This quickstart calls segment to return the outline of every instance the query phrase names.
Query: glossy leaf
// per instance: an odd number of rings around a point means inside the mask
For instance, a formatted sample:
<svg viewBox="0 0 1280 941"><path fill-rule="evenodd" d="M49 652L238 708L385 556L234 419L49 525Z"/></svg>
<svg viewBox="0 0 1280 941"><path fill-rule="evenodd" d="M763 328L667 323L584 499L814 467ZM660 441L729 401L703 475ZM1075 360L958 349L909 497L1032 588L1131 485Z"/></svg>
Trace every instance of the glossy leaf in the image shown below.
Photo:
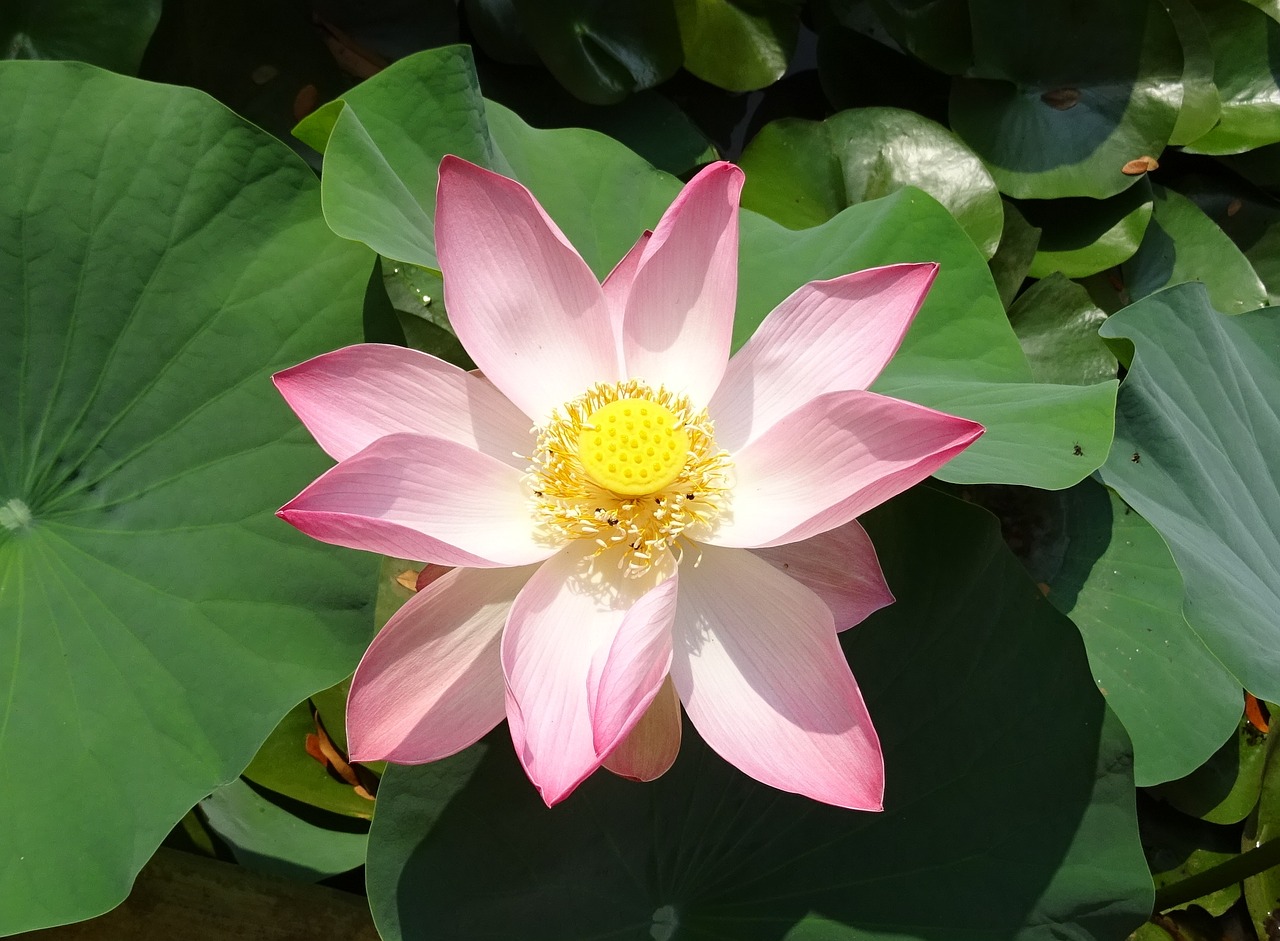
<svg viewBox="0 0 1280 941"><path fill-rule="evenodd" d="M270 386L271 372L358 338L361 295L372 257L363 248L333 237L320 217L315 177L287 148L195 91L138 82L78 64L0 63L0 107L23 146L0 156L0 398L10 410L0 429L0 642L1 751L0 806L23 809L2 824L7 863L0 871L0 934L88 917L117 904L159 841L197 800L237 775L291 704L349 673L366 641L370 561L302 538L274 518L273 511L328 464Z"/></svg>
<svg viewBox="0 0 1280 941"><path fill-rule="evenodd" d="M1027 222L1018 208L1012 202L1004 201L1003 206L1004 221L999 246L988 262L989 267L1003 306L1009 308L1028 275L1036 253L1041 235L1041 230Z"/></svg>
<svg viewBox="0 0 1280 941"><path fill-rule="evenodd" d="M1254 187L1230 178L1193 178L1180 182L1180 191L1191 199L1244 253L1246 258L1266 288L1269 304L1280 304L1280 201ZM1250 153L1266 155L1268 147Z"/></svg>
<svg viewBox="0 0 1280 941"><path fill-rule="evenodd" d="M1187 149L1192 152L1216 154L1235 154L1280 140L1280 85L1276 76L1280 73L1280 23L1245 0L1196 0L1196 9L1208 32L1215 63L1214 79L1221 98L1220 121L1204 135L1190 142Z"/></svg>
<svg viewBox="0 0 1280 941"><path fill-rule="evenodd" d="M681 65L681 38L675 14L670 3L654 3L649 0L610 0L606 3L589 0L510 0L530 45L558 81L578 98L597 105L620 101L628 94L654 86L671 76Z"/></svg>
<svg viewBox="0 0 1280 941"><path fill-rule="evenodd" d="M1235 731L1243 703L1239 684L1212 655L1182 616L1183 583L1169 551L1154 528L1111 492L1087 480L1063 495L1064 553L1059 570L1049 577L1049 600L1076 623L1085 642L1096 681L1133 741L1136 783L1147 786L1183 777L1201 766Z"/></svg>
<svg viewBox="0 0 1280 941"><path fill-rule="evenodd" d="M161 0L120 0L106 4L92 0L8 0L0 9L0 58L13 59L78 60L126 74L135 73L161 13Z"/></svg>
<svg viewBox="0 0 1280 941"><path fill-rule="evenodd" d="M1030 270L1031 276L1039 279L1057 271L1070 278L1082 278L1122 263L1136 254L1154 211L1151 185L1144 179L1123 193L1106 200L1084 198L1024 201L1018 206L1029 222L1043 230L1038 250Z"/></svg>
<svg viewBox="0 0 1280 941"><path fill-rule="evenodd" d="M1173 24L1159 0L1116 4L1102 0L1057 0L1028 4L1013 0L970 0L974 68L954 83L950 107L951 128L984 160L1002 191L1017 198L1110 197L1128 188L1135 180L1122 169L1137 158L1159 156L1173 132L1181 102L1182 52Z"/></svg>
<svg viewBox="0 0 1280 941"><path fill-rule="evenodd" d="M1182 49L1184 66L1182 78L1183 96L1175 127L1171 133L1169 144L1184 145L1203 135L1216 124L1221 114L1221 101L1214 79L1215 62L1208 32L1194 4L1189 0L1162 0L1175 28Z"/></svg>
<svg viewBox="0 0 1280 941"><path fill-rule="evenodd" d="M1266 289L1245 256L1221 229L1186 197L1159 186L1153 186L1153 214L1137 252L1123 267L1124 282L1131 297L1137 299L1177 283L1196 281L1206 284L1211 304L1220 312L1234 314L1256 309L1267 303Z"/></svg>
<svg viewBox="0 0 1280 941"><path fill-rule="evenodd" d="M253 871L280 877L310 881L316 881L362 866L365 860L367 833L327 829L308 822L267 800L242 781L237 780L219 789L199 803L199 807L211 829L229 845L239 864Z"/></svg>
<svg viewBox="0 0 1280 941"><path fill-rule="evenodd" d="M397 315L408 346L440 357L468 369L474 368L474 364L458 340L449 323L443 300L443 279L440 273L431 269L383 258L380 267L386 296Z"/></svg>
<svg viewBox="0 0 1280 941"><path fill-rule="evenodd" d="M1274 702L1280 694L1280 568L1280 493L1276 475L1280 462L1280 368L1275 350L1280 349L1280 321L1272 308L1227 318L1212 309L1203 285L1177 286L1145 299L1112 316L1101 332L1105 338L1131 340L1136 352L1118 402L1116 443L1102 472L1103 480L1149 521L1168 544L1185 581L1185 616L1206 645L1249 691Z"/></svg>
<svg viewBox="0 0 1280 941"><path fill-rule="evenodd" d="M1037 381L1053 383L1088 385L1115 378L1117 373L1116 358L1097 334L1098 327L1106 320L1106 314L1095 305L1081 286L1056 273L1037 282L1021 295L1009 310L1009 318Z"/></svg>
<svg viewBox="0 0 1280 941"><path fill-rule="evenodd" d="M1122 938L1150 912L1151 887L1137 838L1127 743L1095 692L1075 630L1042 599L1003 544L990 516L940 495L917 491L869 515L868 525L898 602L842 636L884 744L888 775L886 811L875 815L838 810L758 785L715 756L688 729L675 767L656 782L640 785L598 772L557 808L546 810L520 769L504 727L473 749L433 765L389 768L370 838L368 890L379 929L386 941L424 937L514 937L566 941L614 936L695 939L886 939L1039 938L1045 924L1068 925L1077 938ZM947 874L921 892L921 867Z"/></svg>
<svg viewBox="0 0 1280 941"><path fill-rule="evenodd" d="M762 88L782 78L797 41L801 3L796 0L675 0L685 67L689 72L714 85L732 91L746 91Z"/></svg>
<svg viewBox="0 0 1280 941"><path fill-rule="evenodd" d="M935 0L925 3L914 0L871 0L872 5L887 30L900 45L913 56L937 69L952 74L962 73L970 67L973 53L967 0ZM832 6L847 8L854 5L850 0L832 0Z"/></svg>
<svg viewBox="0 0 1280 941"><path fill-rule="evenodd" d="M929 193L954 216L987 259L996 251L1003 225L1003 207L994 182L978 158L947 129L913 112L890 108L867 108L842 112L820 123L787 118L765 126L745 150L740 164L748 174L742 204L794 229L822 223L847 206L881 197L910 185Z"/></svg>

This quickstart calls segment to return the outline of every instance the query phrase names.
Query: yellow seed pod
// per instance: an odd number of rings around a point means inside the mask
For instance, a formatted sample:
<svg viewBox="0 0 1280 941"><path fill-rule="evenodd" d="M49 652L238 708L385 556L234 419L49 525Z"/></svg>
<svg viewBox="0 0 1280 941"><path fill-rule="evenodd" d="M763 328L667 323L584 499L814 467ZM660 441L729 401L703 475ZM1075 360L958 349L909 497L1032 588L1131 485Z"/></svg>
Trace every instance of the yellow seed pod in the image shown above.
<svg viewBox="0 0 1280 941"><path fill-rule="evenodd" d="M588 475L603 488L622 495L635 496L653 493L666 487L679 477L688 457L690 443L688 434L671 410L649 399L631 398L610 402L590 415L579 435L577 455Z"/></svg>

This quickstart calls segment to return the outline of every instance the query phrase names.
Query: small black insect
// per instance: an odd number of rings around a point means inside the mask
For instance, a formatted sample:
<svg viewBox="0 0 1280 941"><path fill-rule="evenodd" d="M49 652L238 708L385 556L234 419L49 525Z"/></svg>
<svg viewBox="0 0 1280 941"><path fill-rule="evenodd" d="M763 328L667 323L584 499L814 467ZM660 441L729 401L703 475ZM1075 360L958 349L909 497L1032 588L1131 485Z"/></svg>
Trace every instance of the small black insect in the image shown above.
<svg viewBox="0 0 1280 941"><path fill-rule="evenodd" d="M1073 447L1073 452L1074 456L1083 456L1083 449L1079 443L1075 443Z"/></svg>
<svg viewBox="0 0 1280 941"><path fill-rule="evenodd" d="M694 501L696 497L696 493L688 493L685 498L689 501Z"/></svg>
<svg viewBox="0 0 1280 941"><path fill-rule="evenodd" d="M1139 464L1141 461L1141 457L1140 452L1134 451L1130 459L1132 463Z"/></svg>

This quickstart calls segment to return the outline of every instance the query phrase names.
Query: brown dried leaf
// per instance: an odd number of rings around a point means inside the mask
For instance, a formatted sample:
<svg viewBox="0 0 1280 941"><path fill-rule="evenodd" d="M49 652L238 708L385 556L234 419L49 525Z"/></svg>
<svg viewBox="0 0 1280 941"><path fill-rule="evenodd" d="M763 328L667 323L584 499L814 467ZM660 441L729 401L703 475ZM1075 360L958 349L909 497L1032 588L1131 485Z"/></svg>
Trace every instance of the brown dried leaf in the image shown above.
<svg viewBox="0 0 1280 941"><path fill-rule="evenodd" d="M1138 176L1148 172L1153 171L1159 167L1159 163L1156 158L1149 155L1143 155L1128 162L1121 168L1121 172L1126 175L1133 176Z"/></svg>
<svg viewBox="0 0 1280 941"><path fill-rule="evenodd" d="M304 747L308 754L325 768L329 768L329 761L320 746L318 736L314 734L307 734Z"/></svg>
<svg viewBox="0 0 1280 941"><path fill-rule="evenodd" d="M325 730L318 713L314 717L317 732L316 736L319 749L327 760L330 767L345 781L354 787L361 786L361 781L345 758L331 741Z"/></svg>
<svg viewBox="0 0 1280 941"><path fill-rule="evenodd" d="M1071 109L1079 102L1080 92L1075 88L1065 87L1047 91L1041 94L1041 100L1057 110L1063 111Z"/></svg>

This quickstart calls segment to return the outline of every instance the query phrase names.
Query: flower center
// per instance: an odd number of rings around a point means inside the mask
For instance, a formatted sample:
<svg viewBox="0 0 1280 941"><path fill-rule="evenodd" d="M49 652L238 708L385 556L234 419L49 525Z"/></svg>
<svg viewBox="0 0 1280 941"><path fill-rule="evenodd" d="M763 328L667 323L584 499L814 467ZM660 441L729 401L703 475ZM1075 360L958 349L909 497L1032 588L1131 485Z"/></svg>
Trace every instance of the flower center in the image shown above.
<svg viewBox="0 0 1280 941"><path fill-rule="evenodd" d="M645 398L622 398L606 404L588 416L579 436L577 455L587 474L604 489L625 495L641 495L660 490L675 481L683 469L688 456L689 436L674 413L663 405Z"/></svg>
<svg viewBox="0 0 1280 941"><path fill-rule="evenodd" d="M681 555L683 534L690 526L711 524L728 506L731 464L726 453L715 448L712 423L704 410L695 412L687 398L654 388L637 379L618 383L601 383L556 411L541 429L527 476L533 499L533 512L543 538L555 546L581 537L595 541L599 553L621 547L620 563L627 575L644 573L669 550Z"/></svg>

